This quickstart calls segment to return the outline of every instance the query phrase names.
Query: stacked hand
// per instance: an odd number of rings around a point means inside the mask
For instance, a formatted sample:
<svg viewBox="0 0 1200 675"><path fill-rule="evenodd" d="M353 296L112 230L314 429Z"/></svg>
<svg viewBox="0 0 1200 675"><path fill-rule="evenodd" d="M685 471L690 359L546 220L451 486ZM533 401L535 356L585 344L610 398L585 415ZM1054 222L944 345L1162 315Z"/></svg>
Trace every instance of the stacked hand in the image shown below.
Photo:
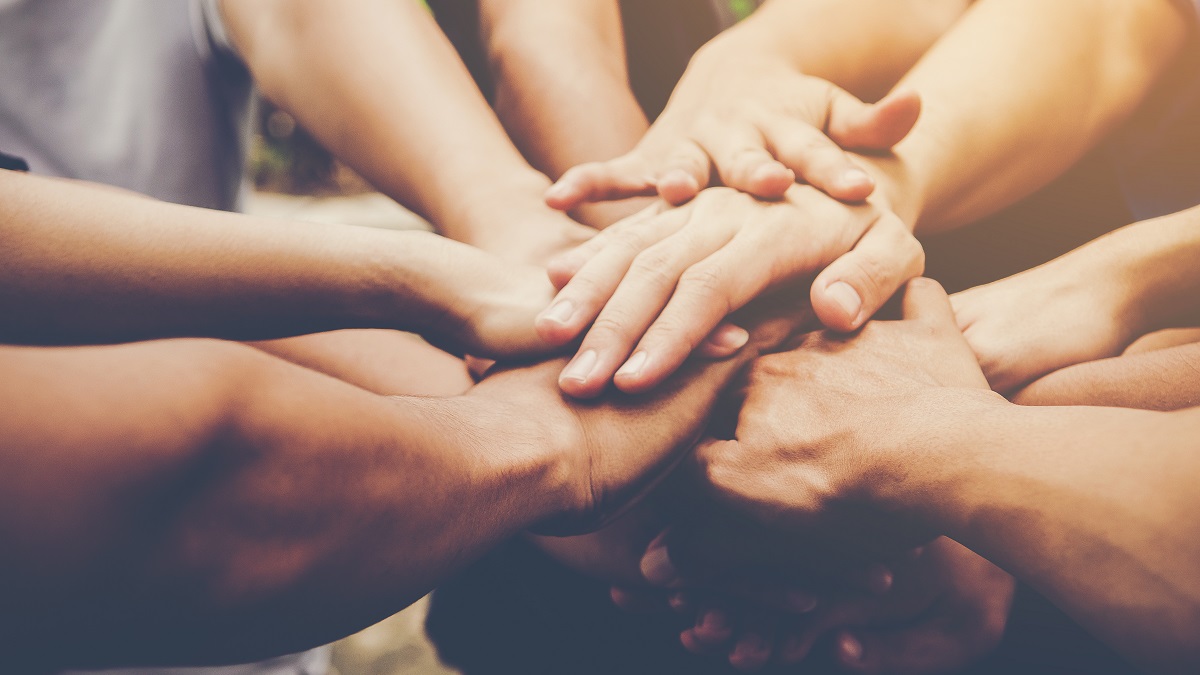
<svg viewBox="0 0 1200 675"><path fill-rule="evenodd" d="M913 93L896 93L870 106L825 80L804 75L777 59L759 56L749 63L745 55L732 56L708 47L697 56L675 90L665 110L633 151L614 160L582 165L567 172L546 194L549 205L568 211L590 202L657 194L674 206L689 201L718 177L720 184L763 198L779 198L799 179L840 200L861 201L874 191L874 180L853 162L845 150L888 150L908 134L920 113L920 99Z"/></svg>
<svg viewBox="0 0 1200 675"><path fill-rule="evenodd" d="M1090 255L1086 247L1044 265L1003 280L956 294L952 299L959 325L976 355L991 386L997 391L1010 394L1046 374L1077 364L1120 355L1142 332L1134 289L1138 284L1117 274L1119 267Z"/></svg>
<svg viewBox="0 0 1200 675"><path fill-rule="evenodd" d="M841 669L854 673L943 673L961 668L994 648L1004 632L1015 584L1010 576L955 542L942 538L909 553L887 566L875 565L820 578L802 574L779 577L754 572L754 562L747 560L715 579L710 568L703 579L691 579L674 571L667 549L696 551L693 542L678 542L671 535L655 540L641 563L649 581L670 588L674 610L696 617L694 626L681 633L681 642L691 652L725 657L740 670L755 670L769 664L796 665L824 646ZM651 593L614 589L614 600L631 609L643 609ZM680 567L695 566L696 562L684 560ZM770 560L769 567L778 567L778 560Z"/></svg>
<svg viewBox="0 0 1200 675"><path fill-rule="evenodd" d="M793 184L779 202L764 202L729 188L712 188L681 208L656 207L616 225L549 263L551 279L562 290L536 323L540 335L551 345L566 345L586 333L576 356L559 378L563 390L576 397L595 397L612 381L625 392L642 392L659 384L699 348L713 357L733 353L746 341L745 331L721 325L728 315L761 294L792 283L810 283L812 307L823 324L848 332L862 325L905 281L922 273L924 252L905 225L877 199L857 205L843 204L810 187ZM799 289L792 289L794 295L810 295Z"/></svg>

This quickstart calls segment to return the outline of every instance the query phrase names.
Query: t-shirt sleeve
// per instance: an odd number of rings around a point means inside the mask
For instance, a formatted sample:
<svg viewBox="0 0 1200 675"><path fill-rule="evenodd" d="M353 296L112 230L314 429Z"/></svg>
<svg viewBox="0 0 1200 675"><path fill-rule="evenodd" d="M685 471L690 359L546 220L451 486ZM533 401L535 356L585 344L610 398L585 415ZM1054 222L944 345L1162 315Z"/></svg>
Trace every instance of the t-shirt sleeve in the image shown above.
<svg viewBox="0 0 1200 675"><path fill-rule="evenodd" d="M193 0L195 12L199 19L204 34L204 38L216 56L226 58L232 58L241 61L241 57L231 39L224 20L219 4L220 0Z"/></svg>

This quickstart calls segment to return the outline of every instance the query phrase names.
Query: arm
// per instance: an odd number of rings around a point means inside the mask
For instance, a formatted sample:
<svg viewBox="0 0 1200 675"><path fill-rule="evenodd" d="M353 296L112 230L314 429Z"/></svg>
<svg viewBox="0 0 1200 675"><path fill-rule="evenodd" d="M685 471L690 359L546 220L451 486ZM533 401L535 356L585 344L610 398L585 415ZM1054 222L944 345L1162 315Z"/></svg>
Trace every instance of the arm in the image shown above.
<svg viewBox="0 0 1200 675"><path fill-rule="evenodd" d="M1156 672L1193 672L1200 660L1194 636L1200 621L1200 549L1195 542L1200 520L1194 481L1200 470L1200 410L1165 413L1109 408L1034 408L1014 406L989 390L968 345L957 330L947 297L933 283L911 282L903 300L903 321L873 321L856 338L812 337L798 352L762 359L754 371L735 441L710 443L695 454L719 499L792 534L832 531L854 532L864 545L913 544L940 533L957 540L1047 595L1077 620L1140 666Z"/></svg>
<svg viewBox="0 0 1200 675"><path fill-rule="evenodd" d="M1012 400L1020 405L1039 406L1096 406L1168 411L1200 406L1200 344L1194 343L1154 351L1083 363L1054 372L1039 379L1015 394Z"/></svg>
<svg viewBox="0 0 1200 675"><path fill-rule="evenodd" d="M665 395L635 399L614 397L598 405L577 406L564 401L553 382L558 363L505 371L456 398L382 397L237 344L174 341L112 347L0 349L0 402L6 414L0 424L0 530L7 544L0 556L0 628L6 644L24 646L22 658L53 667L172 662L235 662L294 650L335 639L397 611L501 539L538 524L567 533L584 533L605 523L674 466L697 436L720 390L746 360L699 366ZM79 649L61 650L64 638ZM57 663L64 653L76 662Z"/></svg>
<svg viewBox="0 0 1200 675"><path fill-rule="evenodd" d="M582 165L561 178L546 198L556 208L573 208L583 202L655 192L676 205L690 199L717 174L723 184L767 199L779 196L799 177L840 200L860 201L870 194L875 184L841 149L888 150L913 127L921 105L914 95L900 93L865 107L858 97L876 101L964 11L969 0L852 0L773 0L743 22L710 41L693 58L661 116L633 151L612 161Z"/></svg>
<svg viewBox="0 0 1200 675"><path fill-rule="evenodd" d="M1029 195L1067 169L1135 111L1180 52L1194 27L1193 7L1178 0L1069 0L1049 4L1033 0L980 0L896 86L919 94L924 104L920 122L896 150L899 161L862 158L876 172L898 213L920 233L935 232L968 223Z"/></svg>
<svg viewBox="0 0 1200 675"><path fill-rule="evenodd" d="M1151 672L1192 673L1200 662L1194 637L1200 622L1200 551L1196 548L1197 512L1194 485L1200 466L1195 439L1200 438L1200 410L1161 413L1105 408L1023 408L992 400L984 404L961 402L941 409L937 426L942 432L910 447L922 461L909 468L912 479L896 502L912 507L932 524L1032 585L1135 663ZM932 419L919 418L907 428L931 427ZM926 406L950 403L945 396L923 402Z"/></svg>
<svg viewBox="0 0 1200 675"><path fill-rule="evenodd" d="M537 0L482 0L480 7L483 36L497 84L496 112L523 151L539 169L554 179L576 164L612 158L631 149L649 126L629 86L620 6L616 0L588 0L565 3L548 3Z"/></svg>
<svg viewBox="0 0 1200 675"><path fill-rule="evenodd" d="M113 342L179 336L262 339L351 327L401 328L483 351L541 352L531 324L552 290L533 268L512 267L486 254L427 233L405 233L254 218L169 204L106 189L0 171L0 307L7 317L0 325L0 335L5 341L41 344Z"/></svg>
<svg viewBox="0 0 1200 675"><path fill-rule="evenodd" d="M1049 373L1082 363L1119 356L1141 336L1166 329L1200 325L1200 267L1200 209L1194 209L1124 227L1044 265L1003 280L957 294L953 299L958 321L994 389L1007 394ZM1056 374L1045 378L1060 382L1077 377ZM1073 372L1093 371L1098 367L1087 366ZM1111 370L1113 363L1098 369Z"/></svg>
<svg viewBox="0 0 1200 675"><path fill-rule="evenodd" d="M549 180L528 165L507 136L452 47L421 3L374 0L332 3L320 0L223 0L222 9L234 43L265 95L293 114L313 135L382 191L421 213L450 237L525 260L582 238L580 226L546 208L540 198Z"/></svg>
<svg viewBox="0 0 1200 675"><path fill-rule="evenodd" d="M618 0L592 0L550 3L533 0L483 0L480 5L482 35L496 85L495 106L497 115L525 156L540 170L555 180L574 165L614 158L631 150L646 132L649 124L629 85L621 12ZM637 210L637 204L597 203L580 206L574 212L587 223L603 228Z"/></svg>

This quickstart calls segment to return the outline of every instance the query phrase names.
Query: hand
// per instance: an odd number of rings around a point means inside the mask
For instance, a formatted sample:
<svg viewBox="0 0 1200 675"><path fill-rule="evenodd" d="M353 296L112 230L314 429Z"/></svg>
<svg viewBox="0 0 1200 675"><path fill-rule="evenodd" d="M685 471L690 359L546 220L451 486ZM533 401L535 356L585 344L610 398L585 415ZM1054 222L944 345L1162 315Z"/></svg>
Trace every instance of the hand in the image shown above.
<svg viewBox="0 0 1200 675"><path fill-rule="evenodd" d="M1042 376L1069 366L1119 355L1142 333L1138 326L1133 289L1136 284L1121 276L1117 265L1099 265L1081 249L1061 258L1003 280L956 294L951 299L959 325L976 355L991 386L1001 393L1010 394Z"/></svg>
<svg viewBox="0 0 1200 675"><path fill-rule="evenodd" d="M461 243L428 235L435 246L430 247L429 255L437 258L433 264L435 268L452 271L440 276L445 279L444 287L437 289L437 296L426 311L422 336L451 353L494 358L525 358L553 353L557 347L545 342L534 329L534 318L546 306L554 291L541 268L507 262L496 256Z"/></svg>
<svg viewBox="0 0 1200 675"><path fill-rule="evenodd" d="M903 489L906 477L937 458L925 452L925 438L944 415L954 415L957 407L994 399L967 343L955 325L948 298L936 282L920 278L909 282L900 300L902 319L897 321L874 320L853 337L824 332L810 335L798 350L760 358L750 371L746 398L733 440L704 442L692 456L697 475L704 477L709 496L733 511L775 530L809 536L822 533L845 537L849 532L865 550L888 554L923 543L933 535L913 514L887 507L894 491Z"/></svg>
<svg viewBox="0 0 1200 675"><path fill-rule="evenodd" d="M552 534L580 534L594 531L615 519L650 490L682 460L704 429L723 389L750 359L788 339L807 316L803 303L776 303L769 305L770 313L743 317L750 328L750 343L734 358L717 362L694 362L669 384L649 395L631 396L617 392L598 401L583 403L563 398L556 384L556 376L565 363L561 359L527 367L512 367L496 372L471 390L467 396L488 399L488 409L510 410L514 419L526 419L535 427L522 442L543 443L561 458L567 493L563 518L538 529Z"/></svg>
<svg viewBox="0 0 1200 675"><path fill-rule="evenodd" d="M550 263L551 278L561 289L554 303L536 320L539 333L550 344L565 345L587 330L578 354L559 380L564 391L581 399L599 394L611 379L623 392L642 392L659 384L699 346L717 357L737 350L745 340L745 333L728 327L714 333L727 315L768 290L817 274L810 293L814 311L826 326L852 331L866 321L903 283L923 271L924 251L902 222L886 208L873 203L846 206L807 186L793 186L781 202L763 202L729 188L709 188L691 203L673 210L660 206L614 226Z"/></svg>
<svg viewBox="0 0 1200 675"><path fill-rule="evenodd" d="M861 201L871 194L875 184L868 174L856 166L843 149L887 150L904 138L916 123L921 103L916 93L895 93L873 105L866 104L827 81L802 74L776 58L746 54L744 49L724 49L716 43L700 51L679 83L666 108L635 149L618 159L581 165L568 171L546 194L547 204L568 211L588 202L657 194L673 205L683 204L712 183L714 173L723 185L764 198L780 198L798 178L839 200Z"/></svg>
<svg viewBox="0 0 1200 675"><path fill-rule="evenodd" d="M1011 576L957 543L941 537L895 568L895 580L882 592L842 587L797 606L801 611L787 608L784 600L797 594L781 585L773 598L759 590L757 598L735 597L699 608L695 627L685 630L680 639L691 652L728 654L731 664L743 670L755 670L768 664L795 665L807 659L823 638L832 637L833 659L844 670L851 673L900 673L918 675L958 671L991 651L1001 639L1009 615L1015 584Z"/></svg>

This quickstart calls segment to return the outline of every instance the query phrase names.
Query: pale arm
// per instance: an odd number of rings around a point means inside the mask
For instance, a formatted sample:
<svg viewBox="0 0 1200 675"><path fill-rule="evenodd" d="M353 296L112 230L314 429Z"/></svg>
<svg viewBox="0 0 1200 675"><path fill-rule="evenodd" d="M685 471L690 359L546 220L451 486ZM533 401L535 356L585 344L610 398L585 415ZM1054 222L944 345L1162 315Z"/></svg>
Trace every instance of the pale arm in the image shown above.
<svg viewBox="0 0 1200 675"><path fill-rule="evenodd" d="M535 269L514 267L484 253L428 233L387 231L256 218L174 205L102 188L0 171L0 309L7 318L0 325L0 335L5 341L38 344L76 344L187 336L258 340L340 328L375 327L411 330L485 351L540 352L531 322L552 290Z"/></svg>
<svg viewBox="0 0 1200 675"><path fill-rule="evenodd" d="M629 86L621 15L618 0L581 0L549 3L538 0L481 0L480 7L483 36L497 88L496 110L501 120L532 163L553 179L579 163L609 159L632 149L649 125Z"/></svg>
<svg viewBox="0 0 1200 675"><path fill-rule="evenodd" d="M1171 66L1194 28L1194 9L1181 0L1067 0L1051 3L1034 0L980 0L896 86L919 93L925 105L916 129L896 148L900 163L862 158L887 176L881 183L897 212L921 234L960 226L996 211L1034 192L1062 173L1136 111L1161 76Z"/></svg>
<svg viewBox="0 0 1200 675"><path fill-rule="evenodd" d="M329 149L390 196L421 213L450 237L520 257L531 255L530 249L553 248L579 236L571 221L546 209L539 199L549 180L530 166L510 140L451 45L427 11L417 1L367 0L331 3L320 0L224 0L221 5L233 42L265 95L291 113Z"/></svg>

